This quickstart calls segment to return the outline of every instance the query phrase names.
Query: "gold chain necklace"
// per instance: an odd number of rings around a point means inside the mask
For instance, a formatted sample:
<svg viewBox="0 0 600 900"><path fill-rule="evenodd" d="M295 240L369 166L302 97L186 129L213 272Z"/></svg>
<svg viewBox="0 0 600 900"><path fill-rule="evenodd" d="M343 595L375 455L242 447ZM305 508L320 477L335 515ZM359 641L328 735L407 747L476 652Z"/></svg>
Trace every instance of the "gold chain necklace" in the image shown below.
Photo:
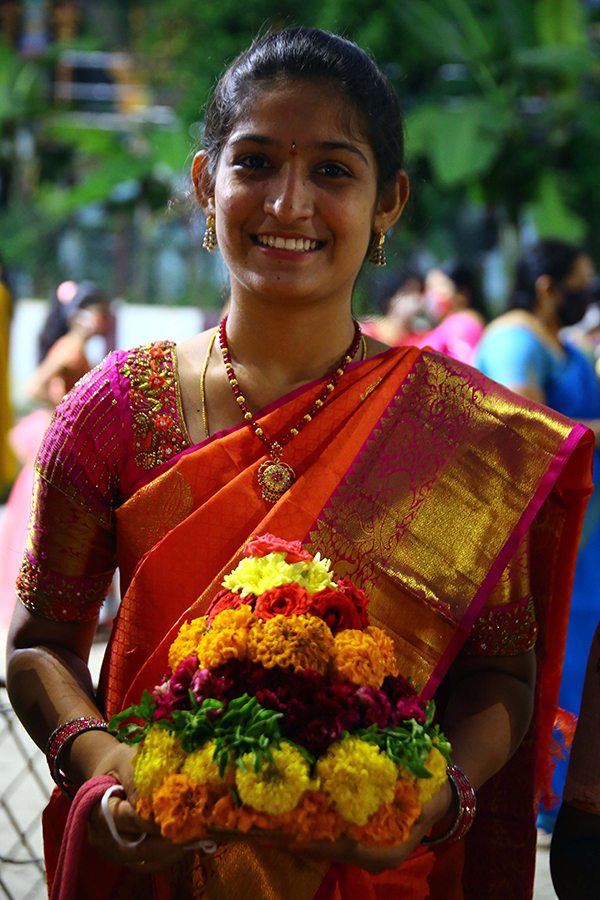
<svg viewBox="0 0 600 900"><path fill-rule="evenodd" d="M348 351L341 359L332 376L317 399L297 423L278 441L271 441L265 434L247 405L238 383L227 344L226 325L226 315L218 328L214 331L209 343L201 375L201 395L203 428L208 439L209 435L208 419L206 406L205 377L216 336L218 331L225 369L236 400L245 419L259 438L268 447L270 459L259 467L258 478L264 500L274 503L291 487L295 480L295 472L288 464L282 461L283 447L293 439L318 413L323 407L326 400L335 387L361 345L361 360L365 361L367 353L366 342L359 325L355 320L355 333L353 341Z"/></svg>

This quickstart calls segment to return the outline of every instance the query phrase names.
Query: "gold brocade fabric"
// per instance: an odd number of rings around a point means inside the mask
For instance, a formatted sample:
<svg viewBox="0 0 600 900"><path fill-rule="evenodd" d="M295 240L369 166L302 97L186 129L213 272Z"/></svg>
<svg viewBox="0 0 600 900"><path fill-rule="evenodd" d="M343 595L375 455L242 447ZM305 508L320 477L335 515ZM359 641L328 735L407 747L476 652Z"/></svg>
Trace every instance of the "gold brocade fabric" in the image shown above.
<svg viewBox="0 0 600 900"><path fill-rule="evenodd" d="M416 683L426 683L449 640L503 551L508 536L517 526L539 484L540 469L549 466L573 427L542 407L522 409L516 417L513 394L485 380L471 369L434 354L422 354L365 447L321 514L309 537L309 548L334 558L338 574L358 582L371 599L370 616L393 637L401 671L410 673ZM526 588L526 576L517 557L514 570L497 590L507 598Z"/></svg>
<svg viewBox="0 0 600 900"><path fill-rule="evenodd" d="M179 900L228 900L254 898L258 900L284 900L293 895L294 900L312 900L329 867L328 863L315 860L300 854L292 854L276 847L241 841L220 844L214 856L197 855L190 856L172 870L170 879L171 895Z"/></svg>

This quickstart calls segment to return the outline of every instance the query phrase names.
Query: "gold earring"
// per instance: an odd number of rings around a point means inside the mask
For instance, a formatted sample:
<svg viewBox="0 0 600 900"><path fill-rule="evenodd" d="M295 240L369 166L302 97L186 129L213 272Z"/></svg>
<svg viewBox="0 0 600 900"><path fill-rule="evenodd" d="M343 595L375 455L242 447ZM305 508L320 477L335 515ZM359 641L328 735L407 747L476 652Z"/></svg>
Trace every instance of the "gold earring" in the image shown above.
<svg viewBox="0 0 600 900"><path fill-rule="evenodd" d="M385 252L383 248L385 240L385 234L381 231L380 231L372 250L370 261L373 266L386 266L386 261Z"/></svg>
<svg viewBox="0 0 600 900"><path fill-rule="evenodd" d="M218 248L217 237L215 226L215 216L208 214L206 222L206 228L203 241L203 247L210 253L211 253Z"/></svg>

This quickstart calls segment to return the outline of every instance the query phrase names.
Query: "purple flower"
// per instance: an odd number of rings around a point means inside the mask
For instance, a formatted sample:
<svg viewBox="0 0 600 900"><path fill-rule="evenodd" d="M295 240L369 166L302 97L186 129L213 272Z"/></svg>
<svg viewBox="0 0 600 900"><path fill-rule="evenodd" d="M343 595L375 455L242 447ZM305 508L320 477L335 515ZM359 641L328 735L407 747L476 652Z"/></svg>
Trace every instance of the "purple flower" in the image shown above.
<svg viewBox="0 0 600 900"><path fill-rule="evenodd" d="M182 662L177 668L169 680L165 681L155 689L153 696L157 704L154 714L154 720L165 719L172 721L172 714L173 710L189 708L189 689L198 665L198 658L194 656Z"/></svg>
<svg viewBox="0 0 600 900"><path fill-rule="evenodd" d="M384 692L373 687L367 686L363 686L358 689L356 696L360 703L363 725L366 729L372 725L382 729L388 726L391 713L391 705L387 697Z"/></svg>

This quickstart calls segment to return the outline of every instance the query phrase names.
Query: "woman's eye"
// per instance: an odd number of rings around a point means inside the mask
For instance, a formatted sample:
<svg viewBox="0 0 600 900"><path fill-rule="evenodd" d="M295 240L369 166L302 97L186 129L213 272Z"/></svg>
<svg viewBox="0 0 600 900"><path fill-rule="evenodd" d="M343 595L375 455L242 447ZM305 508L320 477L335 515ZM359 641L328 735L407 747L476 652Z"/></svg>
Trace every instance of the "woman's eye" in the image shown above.
<svg viewBox="0 0 600 900"><path fill-rule="evenodd" d="M330 178L345 178L350 177L350 174L346 168L336 163L326 163L319 167L318 172Z"/></svg>
<svg viewBox="0 0 600 900"><path fill-rule="evenodd" d="M257 154L248 154L237 160L237 164L245 168L252 169L252 170L264 168L267 164L265 158Z"/></svg>

